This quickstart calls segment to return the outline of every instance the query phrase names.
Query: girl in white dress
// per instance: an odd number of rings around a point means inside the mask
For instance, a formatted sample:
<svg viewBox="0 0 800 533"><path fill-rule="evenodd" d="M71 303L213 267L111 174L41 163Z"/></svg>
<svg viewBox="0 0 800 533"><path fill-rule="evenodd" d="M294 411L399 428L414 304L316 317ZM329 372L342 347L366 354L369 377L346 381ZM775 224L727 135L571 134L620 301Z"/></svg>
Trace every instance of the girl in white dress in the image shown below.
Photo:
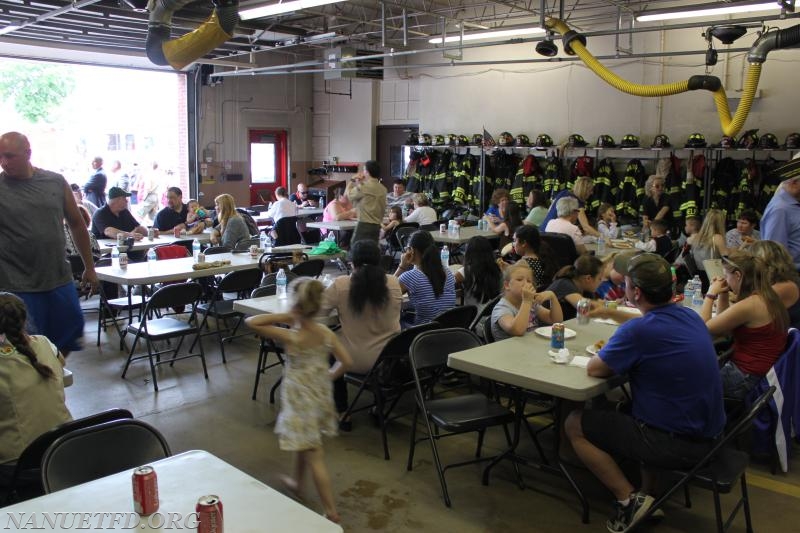
<svg viewBox="0 0 800 533"><path fill-rule="evenodd" d="M291 284L290 293L294 301L289 313L258 315L247 319L246 323L260 335L273 339L283 345L287 355L281 389L281 410L276 423L275 431L279 436L279 445L282 450L297 452L295 477L286 479L287 486L296 493L301 493L306 467L309 467L327 518L338 524L340 520L335 504L328 471L325 465L322 444L322 435L335 436L338 431L338 417L334 405L331 382L340 377L352 363L352 359L333 332L313 320L321 306L324 287L320 281L301 277ZM338 363L329 368L329 356L332 352ZM288 329L275 324L289 324Z"/></svg>

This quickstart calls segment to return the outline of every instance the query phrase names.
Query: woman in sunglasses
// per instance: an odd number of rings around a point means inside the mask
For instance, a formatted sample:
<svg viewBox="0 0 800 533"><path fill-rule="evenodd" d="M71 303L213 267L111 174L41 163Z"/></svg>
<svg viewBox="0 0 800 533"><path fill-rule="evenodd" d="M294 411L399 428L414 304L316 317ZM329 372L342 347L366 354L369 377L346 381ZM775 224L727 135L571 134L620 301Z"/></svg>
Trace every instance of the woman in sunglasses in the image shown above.
<svg viewBox="0 0 800 533"><path fill-rule="evenodd" d="M762 259L741 251L734 251L729 255L723 257L724 278L713 278L704 299L701 314L712 336L733 335L732 356L721 369L724 396L742 400L746 395L769 370L781 355L785 348L789 318L785 307L771 285L767 268ZM714 302L717 306L717 315L712 317ZM736 296L735 304L731 302L730 292Z"/></svg>

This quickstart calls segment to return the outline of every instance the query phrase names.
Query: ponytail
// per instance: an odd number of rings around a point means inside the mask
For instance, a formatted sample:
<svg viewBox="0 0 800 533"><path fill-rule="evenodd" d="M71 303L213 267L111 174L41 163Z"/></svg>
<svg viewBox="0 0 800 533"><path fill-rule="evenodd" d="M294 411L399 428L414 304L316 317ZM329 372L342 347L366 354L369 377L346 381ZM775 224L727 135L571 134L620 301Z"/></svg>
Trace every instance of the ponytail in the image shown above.
<svg viewBox="0 0 800 533"><path fill-rule="evenodd" d="M25 326L27 318L27 311L23 301L15 295L5 292L0 292L0 334L5 335L6 342L10 344L21 354L26 356L33 367L44 378L54 378L54 373L52 369L40 362L30 345L25 330Z"/></svg>
<svg viewBox="0 0 800 533"><path fill-rule="evenodd" d="M411 236L408 243L417 253L421 254L421 259L419 268L429 281L432 287L434 294L438 299L443 293L446 280L446 274L432 236L428 231L416 231Z"/></svg>

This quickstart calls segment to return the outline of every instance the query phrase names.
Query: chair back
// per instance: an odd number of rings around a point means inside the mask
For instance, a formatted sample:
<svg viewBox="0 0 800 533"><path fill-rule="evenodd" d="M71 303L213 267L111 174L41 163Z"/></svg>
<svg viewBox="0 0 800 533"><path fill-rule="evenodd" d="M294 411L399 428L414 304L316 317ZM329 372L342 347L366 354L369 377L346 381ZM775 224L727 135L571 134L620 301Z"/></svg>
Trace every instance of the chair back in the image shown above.
<svg viewBox="0 0 800 533"><path fill-rule="evenodd" d="M249 296L252 298L256 298L268 296L275 296L277 287L274 283L270 285L263 285L254 289Z"/></svg>
<svg viewBox="0 0 800 533"><path fill-rule="evenodd" d="M152 426L140 420L128 419L120 419L73 431L55 440L47 449L42 460L42 480L46 493L53 492L149 463L170 456L171 452L169 446L161 433Z"/></svg>
<svg viewBox="0 0 800 533"><path fill-rule="evenodd" d="M546 243L552 251L553 257L558 269L564 266L572 265L578 256L575 244L571 237L565 234L549 232L540 232L541 241Z"/></svg>
<svg viewBox="0 0 800 533"><path fill-rule="evenodd" d="M260 232L257 224L250 213L244 208L238 207L236 210L244 220L248 228L250 235L256 235Z"/></svg>
<svg viewBox="0 0 800 533"><path fill-rule="evenodd" d="M253 205L249 207L250 210L255 212L257 213L261 213L265 212L269 210L269 206L262 204L256 204L258 205Z"/></svg>
<svg viewBox="0 0 800 533"><path fill-rule="evenodd" d="M247 270L235 271L227 274L218 282L217 287L218 293L245 293L249 294L261 282L262 274L258 269L249 269Z"/></svg>
<svg viewBox="0 0 800 533"><path fill-rule="evenodd" d="M297 229L297 222L298 218L294 216L280 218L275 225L275 230L277 237L274 246L281 246L293 244L301 244L302 239Z"/></svg>
<svg viewBox="0 0 800 533"><path fill-rule="evenodd" d="M211 246L205 249L204 252L205 256L225 253L229 253L233 250L229 247L224 245L220 245L218 246Z"/></svg>
<svg viewBox="0 0 800 533"><path fill-rule="evenodd" d="M194 239L182 239L174 241L171 245L179 246L183 246L189 252L189 256L193 254L193 243Z"/></svg>
<svg viewBox="0 0 800 533"><path fill-rule="evenodd" d="M325 266L324 260L320 259L310 259L294 265L291 271L297 276L302 276L316 278L320 276Z"/></svg>
<svg viewBox="0 0 800 533"><path fill-rule="evenodd" d="M162 245L154 246L153 249L155 252L158 260L165 260L189 257L192 253L183 246L172 244Z"/></svg>
<svg viewBox="0 0 800 533"><path fill-rule="evenodd" d="M391 234L387 239L391 252L403 252L405 241L401 242L400 237L401 234L405 234L405 239L407 239L409 235L419 228L419 223L415 222L400 222L394 229Z"/></svg>
<svg viewBox="0 0 800 533"><path fill-rule="evenodd" d="M482 342L476 334L464 328L446 328L433 330L421 333L415 338L410 347L409 355L414 372L446 366L449 353L461 351L482 346Z"/></svg>
<svg viewBox="0 0 800 533"><path fill-rule="evenodd" d="M470 304L452 308L441 313L432 319L443 328L470 328L470 327L478 312L477 306Z"/></svg>
<svg viewBox="0 0 800 533"><path fill-rule="evenodd" d="M298 219L296 225L297 230L300 236L302 244L314 244L318 243L322 240L320 228L308 228L307 223L305 219Z"/></svg>
<svg viewBox="0 0 800 533"><path fill-rule="evenodd" d="M393 234L394 239L396 240L396 244L398 248L398 251L402 252L404 250L411 235L419 229L418 223L416 227L411 225L396 228Z"/></svg>
<svg viewBox="0 0 800 533"><path fill-rule="evenodd" d="M495 340L491 332L490 318L494 308L499 301L503 296L502 292L484 305L469 327L469 329L475 333L488 344Z"/></svg>
<svg viewBox="0 0 800 533"><path fill-rule="evenodd" d="M194 306L197 301L202 295L202 288L200 284L195 282L187 282L161 286L150 298L145 309L145 321L147 316L151 316L150 311L163 308L171 307L175 308L189 305Z"/></svg>
<svg viewBox="0 0 800 533"><path fill-rule="evenodd" d="M384 347L373 366L373 370L379 383L387 385L396 382L410 381L410 376L406 362L408 358L410 347L415 338L421 333L435 329L439 327L438 323L430 322L403 330L390 339Z"/></svg>
<svg viewBox="0 0 800 533"><path fill-rule="evenodd" d="M260 238L257 236L253 237L250 237L239 240L234 247L234 251L247 251L252 245L259 246L260 244Z"/></svg>

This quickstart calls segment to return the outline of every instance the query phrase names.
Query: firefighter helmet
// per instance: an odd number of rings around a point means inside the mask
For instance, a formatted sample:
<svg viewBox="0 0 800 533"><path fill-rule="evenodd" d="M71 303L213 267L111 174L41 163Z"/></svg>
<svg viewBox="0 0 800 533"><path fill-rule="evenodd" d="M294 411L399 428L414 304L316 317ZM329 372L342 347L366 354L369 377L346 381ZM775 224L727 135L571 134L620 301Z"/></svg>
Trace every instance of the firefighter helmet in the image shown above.
<svg viewBox="0 0 800 533"><path fill-rule="evenodd" d="M720 139L719 147L723 149L730 149L735 148L736 144L736 140L733 137L729 136L723 136L721 140Z"/></svg>
<svg viewBox="0 0 800 533"><path fill-rule="evenodd" d="M464 135L458 135L456 141L456 145L461 146L467 146L471 143L468 137Z"/></svg>
<svg viewBox="0 0 800 533"><path fill-rule="evenodd" d="M784 148L789 149L795 149L800 148L800 133L795 132L788 134L785 140Z"/></svg>
<svg viewBox="0 0 800 533"><path fill-rule="evenodd" d="M505 131L499 135L497 142L499 146L512 146L514 143L514 138L509 132Z"/></svg>
<svg viewBox="0 0 800 533"><path fill-rule="evenodd" d="M475 145L479 146L483 144L483 135L481 134L474 134L472 137L471 142L474 146Z"/></svg>
<svg viewBox="0 0 800 533"><path fill-rule="evenodd" d="M746 131L739 139L737 145L738 148L751 149L755 149L759 144L759 137L757 133L759 129L752 129Z"/></svg>
<svg viewBox="0 0 800 533"><path fill-rule="evenodd" d="M664 134L659 134L655 136L650 148L668 148L671 146L670 141L668 136Z"/></svg>
<svg viewBox="0 0 800 533"><path fill-rule="evenodd" d="M530 146L530 140L528 136L524 134L520 134L516 136L515 144L516 146L525 147Z"/></svg>
<svg viewBox="0 0 800 533"><path fill-rule="evenodd" d="M536 139L536 146L541 148L552 147L553 145L553 141L551 137L547 134L539 134Z"/></svg>
<svg viewBox="0 0 800 533"><path fill-rule="evenodd" d="M604 134L599 136L596 143L596 147L601 148L613 148L617 146L614 140L609 134Z"/></svg>
<svg viewBox="0 0 800 533"><path fill-rule="evenodd" d="M437 146L445 145L446 141L444 135L438 134L439 135L435 135L433 144Z"/></svg>
<svg viewBox="0 0 800 533"><path fill-rule="evenodd" d="M638 136L631 134L627 134L623 136L620 147L625 148L636 148L640 146L639 140Z"/></svg>
<svg viewBox="0 0 800 533"><path fill-rule="evenodd" d="M568 136L567 147L584 147L588 145L584 138L579 134L572 134Z"/></svg>
<svg viewBox="0 0 800 533"><path fill-rule="evenodd" d="M419 143L419 135L417 131L412 131L408 136L406 142L407 145L418 145Z"/></svg>
<svg viewBox="0 0 800 533"><path fill-rule="evenodd" d="M774 134L770 133L766 133L761 136L759 140L758 147L762 149L779 149L779 143L777 138Z"/></svg>
<svg viewBox="0 0 800 533"><path fill-rule="evenodd" d="M457 135L453 133L449 133L446 138L447 140L447 144L451 146L455 146L457 143Z"/></svg>
<svg viewBox="0 0 800 533"><path fill-rule="evenodd" d="M702 148L707 146L707 143L703 134L695 132L689 135L686 142L685 147L688 148Z"/></svg>
<svg viewBox="0 0 800 533"><path fill-rule="evenodd" d="M419 135L419 145L426 145L428 146L432 144L432 139L430 135L426 133Z"/></svg>

